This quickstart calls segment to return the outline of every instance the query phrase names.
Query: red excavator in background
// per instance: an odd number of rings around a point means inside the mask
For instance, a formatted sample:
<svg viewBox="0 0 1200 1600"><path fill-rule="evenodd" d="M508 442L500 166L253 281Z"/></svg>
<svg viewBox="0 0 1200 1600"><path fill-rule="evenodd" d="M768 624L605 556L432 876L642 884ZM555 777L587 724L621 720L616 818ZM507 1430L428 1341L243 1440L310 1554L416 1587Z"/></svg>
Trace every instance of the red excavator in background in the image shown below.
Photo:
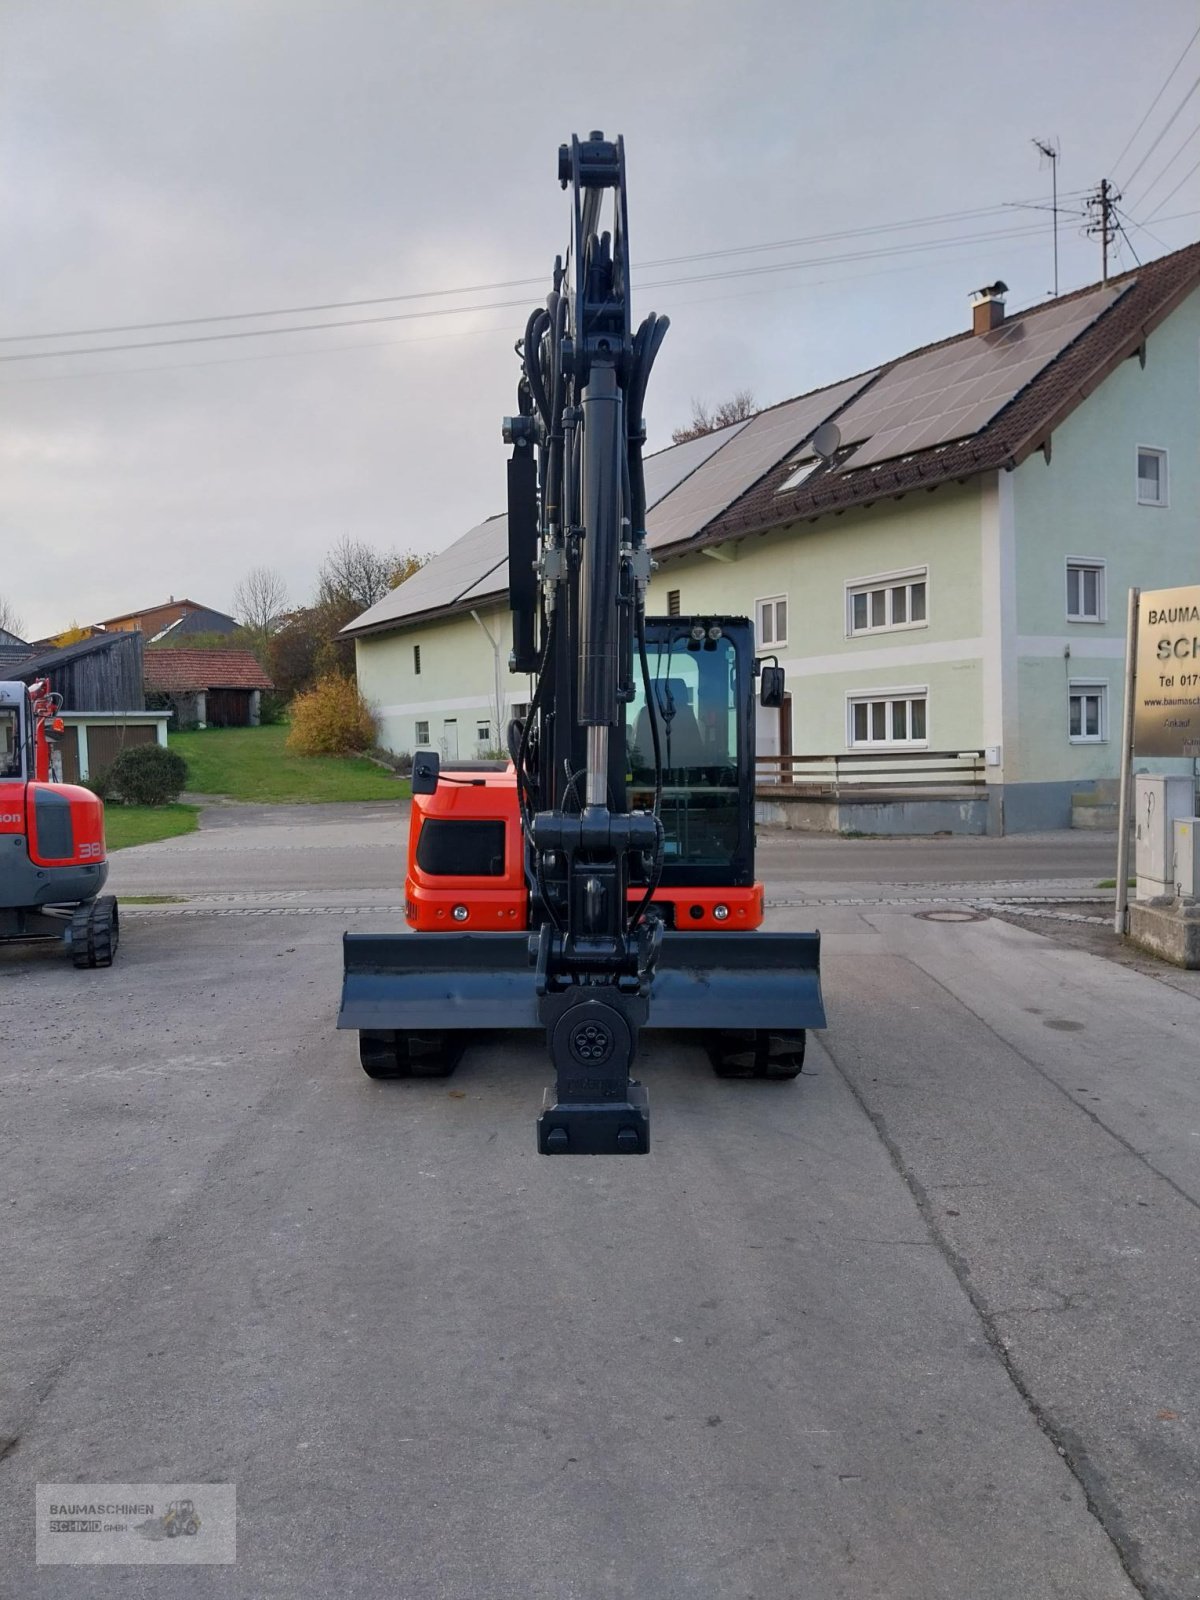
<svg viewBox="0 0 1200 1600"><path fill-rule="evenodd" d="M108 873L101 799L86 788L51 781L52 747L62 737L61 698L50 691L48 679L29 684L0 681L0 941L60 940L68 945L76 968L110 967L118 944L119 922L116 898L100 894Z"/></svg>

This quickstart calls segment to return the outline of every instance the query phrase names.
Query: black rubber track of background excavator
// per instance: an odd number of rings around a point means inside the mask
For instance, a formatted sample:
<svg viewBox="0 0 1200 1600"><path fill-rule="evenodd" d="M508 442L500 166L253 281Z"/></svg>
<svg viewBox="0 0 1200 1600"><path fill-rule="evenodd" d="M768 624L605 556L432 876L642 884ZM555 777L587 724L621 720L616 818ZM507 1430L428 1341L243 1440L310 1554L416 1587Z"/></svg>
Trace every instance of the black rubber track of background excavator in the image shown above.
<svg viewBox="0 0 1200 1600"><path fill-rule="evenodd" d="M116 899L112 896L101 896L83 903L75 909L70 922L70 946L73 963L77 970L111 966L119 944L119 913Z"/></svg>

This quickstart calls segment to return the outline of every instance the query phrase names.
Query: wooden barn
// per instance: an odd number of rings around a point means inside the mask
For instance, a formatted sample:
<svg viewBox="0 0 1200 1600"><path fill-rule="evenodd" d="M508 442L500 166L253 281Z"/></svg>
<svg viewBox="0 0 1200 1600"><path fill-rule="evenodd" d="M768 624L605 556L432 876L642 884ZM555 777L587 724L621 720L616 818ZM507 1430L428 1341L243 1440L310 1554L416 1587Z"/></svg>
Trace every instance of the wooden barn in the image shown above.
<svg viewBox="0 0 1200 1600"><path fill-rule="evenodd" d="M143 683L143 637L132 631L90 637L59 649L6 648L0 652L0 676L29 683L46 677L52 690L62 697L62 714L68 731L58 748L62 780L69 782L98 777L124 748L138 744L167 742L168 710L147 711Z"/></svg>

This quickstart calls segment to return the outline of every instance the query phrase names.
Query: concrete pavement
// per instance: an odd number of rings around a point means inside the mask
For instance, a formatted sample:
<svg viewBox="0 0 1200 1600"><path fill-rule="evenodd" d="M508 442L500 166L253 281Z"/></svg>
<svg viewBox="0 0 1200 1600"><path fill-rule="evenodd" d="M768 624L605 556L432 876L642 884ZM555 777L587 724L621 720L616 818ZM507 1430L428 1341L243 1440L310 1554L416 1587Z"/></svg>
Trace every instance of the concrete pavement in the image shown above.
<svg viewBox="0 0 1200 1600"><path fill-rule="evenodd" d="M539 1049L496 1038L474 1047L448 1083L374 1084L357 1069L351 1037L333 1034L341 928L395 927L404 822L388 807L253 817L233 809L198 834L116 857L114 885L129 894L186 893L186 905L129 907L119 968L76 975L47 952L4 953L0 1270L0 1435L17 1441L0 1462L0 1596L477 1597L732 1596L913 1600L1144 1596L1188 1600L1200 1590L1200 1542L1188 1499L1198 1476L1195 1375L1195 999L996 920L942 925L863 875L861 904L779 905L774 926L822 925L831 1024L794 1085L718 1083L697 1050L651 1034L642 1072L651 1089L655 1149L646 1161L546 1161L533 1154L533 1119L548 1072ZM32 1565L32 1484L41 1479L236 1480L240 1552L235 1568L38 1569ZM866 841L820 841L835 848L795 872L763 850L769 894L784 903L858 871ZM1094 857L1054 840L1040 855L973 855L1011 882L1095 881ZM890 889L930 874L921 851L867 855Z"/></svg>

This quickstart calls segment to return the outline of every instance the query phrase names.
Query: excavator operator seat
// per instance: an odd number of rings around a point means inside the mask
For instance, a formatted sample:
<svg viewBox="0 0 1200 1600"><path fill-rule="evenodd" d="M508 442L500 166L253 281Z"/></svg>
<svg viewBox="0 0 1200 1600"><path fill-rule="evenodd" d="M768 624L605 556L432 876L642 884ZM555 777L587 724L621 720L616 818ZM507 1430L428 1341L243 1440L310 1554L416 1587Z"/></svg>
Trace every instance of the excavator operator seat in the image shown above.
<svg viewBox="0 0 1200 1600"><path fill-rule="evenodd" d="M654 682L655 695L659 709L659 735L663 766L667 770L701 766L705 764L706 756L701 730L691 702L692 694L690 686L681 678L670 678ZM653 749L648 708L643 707L639 714L635 732L635 747L647 756Z"/></svg>

